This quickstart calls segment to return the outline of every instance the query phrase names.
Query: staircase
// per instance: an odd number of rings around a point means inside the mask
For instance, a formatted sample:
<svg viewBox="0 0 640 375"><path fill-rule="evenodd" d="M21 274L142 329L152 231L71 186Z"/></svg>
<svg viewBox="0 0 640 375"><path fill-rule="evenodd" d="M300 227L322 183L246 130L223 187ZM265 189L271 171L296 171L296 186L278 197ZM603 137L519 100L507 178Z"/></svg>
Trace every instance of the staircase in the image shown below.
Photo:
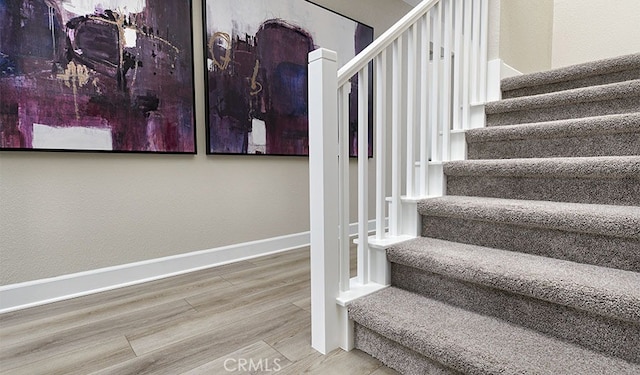
<svg viewBox="0 0 640 375"><path fill-rule="evenodd" d="M422 237L386 249L391 266L391 286L348 304L348 312L355 325L355 347L377 358L390 367L407 374L640 374L640 54L637 54L502 80L503 100L486 104L487 128L469 130L466 135L469 160L444 163L448 195L418 202L418 210L422 218Z"/></svg>

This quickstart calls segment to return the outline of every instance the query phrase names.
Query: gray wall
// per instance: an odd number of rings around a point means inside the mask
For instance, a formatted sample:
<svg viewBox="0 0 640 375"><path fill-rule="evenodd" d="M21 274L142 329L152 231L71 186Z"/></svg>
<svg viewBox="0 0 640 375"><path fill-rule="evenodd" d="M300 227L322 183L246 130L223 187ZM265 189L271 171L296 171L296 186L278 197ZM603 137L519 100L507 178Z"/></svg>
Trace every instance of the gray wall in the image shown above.
<svg viewBox="0 0 640 375"><path fill-rule="evenodd" d="M197 130L199 154L195 156L70 153L0 152L0 285L10 284L213 248L233 244L307 231L309 227L308 189L308 159L295 157L205 156L204 98L200 94L197 98ZM377 36L410 10L410 6L400 0L317 0L319 4L374 27ZM196 26L194 33L197 92L204 93L204 82L201 27ZM200 1L194 1L194 25L201 25Z"/></svg>

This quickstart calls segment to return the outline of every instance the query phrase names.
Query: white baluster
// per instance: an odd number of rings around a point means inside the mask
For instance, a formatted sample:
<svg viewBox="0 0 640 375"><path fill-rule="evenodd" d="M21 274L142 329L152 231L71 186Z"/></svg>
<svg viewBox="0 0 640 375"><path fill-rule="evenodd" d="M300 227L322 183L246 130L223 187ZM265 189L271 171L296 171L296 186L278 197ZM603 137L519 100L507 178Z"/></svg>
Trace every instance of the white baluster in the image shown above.
<svg viewBox="0 0 640 375"><path fill-rule="evenodd" d="M369 134L368 117L368 64L358 73L358 229L358 259L357 263L358 273L357 277L360 284L368 284L370 279L369 270L368 222L369 218L368 211L368 192L369 188L368 157Z"/></svg>
<svg viewBox="0 0 640 375"><path fill-rule="evenodd" d="M376 85L376 116L375 120L376 128L376 147L374 151L374 156L376 159L376 238L379 240L385 238L386 200L386 187L387 175L386 170L387 146L386 127L387 123L386 114L387 101L386 88L386 65L387 54L385 49L375 60L376 73L375 77Z"/></svg>
<svg viewBox="0 0 640 375"><path fill-rule="evenodd" d="M470 105L472 85L470 81L471 77L471 47L472 39L471 41L472 27L472 0L464 0L464 19L463 50L463 59L464 63L463 68L462 91L462 124L463 128L468 128L470 124Z"/></svg>
<svg viewBox="0 0 640 375"><path fill-rule="evenodd" d="M416 61L417 39L417 26L413 25L407 32L407 78L406 85L407 89L406 104L406 173L406 197L414 197L415 177L415 139L416 91L417 66Z"/></svg>
<svg viewBox="0 0 640 375"><path fill-rule="evenodd" d="M402 76L401 72L402 60L401 54L402 38L401 36L392 44L392 67L393 71L392 88L392 160L391 183L392 187L391 196L391 206L389 230L391 236L398 236L400 228L401 208L401 175L402 147L401 143L402 139L401 128L402 115L401 110L401 94Z"/></svg>
<svg viewBox="0 0 640 375"><path fill-rule="evenodd" d="M453 4L455 13L454 26L454 57L453 80L453 129L458 130L462 129L462 87L463 75L462 71L463 67L463 53L464 49L463 30L463 19L464 7L463 3L458 1Z"/></svg>
<svg viewBox="0 0 640 375"><path fill-rule="evenodd" d="M451 159L451 149L450 145L451 139L451 119L450 115L451 111L451 85L452 69L451 65L452 21L452 5L450 0L443 0L442 6L444 15L443 32L443 48L444 52L443 65L443 76L440 97L442 98L441 115L443 148L442 151L443 160L447 161Z"/></svg>
<svg viewBox="0 0 640 375"><path fill-rule="evenodd" d="M479 101L479 88L480 50L480 37L481 7L480 0L473 0L472 22L473 26L472 39L471 64L471 81L473 97L472 99L473 105Z"/></svg>
<svg viewBox="0 0 640 375"><path fill-rule="evenodd" d="M420 21L421 38L420 49L421 74L420 85L420 177L420 196L426 196L428 191L428 172L430 152L429 131L429 81L430 75L429 62L430 40L430 34L428 18L428 12Z"/></svg>
<svg viewBox="0 0 640 375"><path fill-rule="evenodd" d="M442 161L442 150L440 132L440 114L441 110L440 103L441 98L439 91L441 77L440 72L441 40L441 5L439 2L432 10L431 22L432 22L431 28L433 32L432 39L433 44L432 61L431 92L430 120L432 156L432 161Z"/></svg>
<svg viewBox="0 0 640 375"><path fill-rule="evenodd" d="M479 43L481 43L480 66L480 96L479 101L483 103L486 102L487 92L488 59L488 22L489 4L488 0L481 0L482 2L481 10L482 14L481 19L481 34Z"/></svg>
<svg viewBox="0 0 640 375"><path fill-rule="evenodd" d="M345 292L349 290L350 282L350 230L349 226L350 222L350 199L349 147L350 142L349 123L349 94L351 90L351 84L348 83L340 87L338 94L339 115L338 113L339 125L339 179L340 241L340 291Z"/></svg>

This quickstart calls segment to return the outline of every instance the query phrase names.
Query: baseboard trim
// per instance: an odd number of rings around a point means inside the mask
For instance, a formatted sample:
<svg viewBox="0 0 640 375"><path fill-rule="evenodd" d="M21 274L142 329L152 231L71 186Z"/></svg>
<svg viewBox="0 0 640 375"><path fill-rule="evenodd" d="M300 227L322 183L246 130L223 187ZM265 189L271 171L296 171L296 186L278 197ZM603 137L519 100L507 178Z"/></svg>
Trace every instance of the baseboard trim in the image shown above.
<svg viewBox="0 0 640 375"><path fill-rule="evenodd" d="M501 85L501 81L502 79L523 74L507 64L501 59L495 59L488 62L487 94L487 100L488 102L500 100L502 98Z"/></svg>
<svg viewBox="0 0 640 375"><path fill-rule="evenodd" d="M0 314L111 290L188 273L235 262L307 247L310 243L310 231L243 243L173 256L93 270L50 278L3 286L0 287ZM357 224L350 224L350 231L353 235L357 234ZM369 231L375 230L375 221L369 221Z"/></svg>

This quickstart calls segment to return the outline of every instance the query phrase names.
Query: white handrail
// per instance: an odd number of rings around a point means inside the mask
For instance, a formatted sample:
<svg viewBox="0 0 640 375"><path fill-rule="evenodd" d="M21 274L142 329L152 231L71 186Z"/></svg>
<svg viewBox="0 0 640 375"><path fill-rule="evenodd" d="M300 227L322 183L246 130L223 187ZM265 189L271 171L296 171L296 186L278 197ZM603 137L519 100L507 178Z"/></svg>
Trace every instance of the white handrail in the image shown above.
<svg viewBox="0 0 640 375"><path fill-rule="evenodd" d="M395 24L381 35L354 58L338 70L338 87L342 86L352 77L367 65L374 57L378 55L387 48L414 24L436 4L441 0L430 0L421 2Z"/></svg>

